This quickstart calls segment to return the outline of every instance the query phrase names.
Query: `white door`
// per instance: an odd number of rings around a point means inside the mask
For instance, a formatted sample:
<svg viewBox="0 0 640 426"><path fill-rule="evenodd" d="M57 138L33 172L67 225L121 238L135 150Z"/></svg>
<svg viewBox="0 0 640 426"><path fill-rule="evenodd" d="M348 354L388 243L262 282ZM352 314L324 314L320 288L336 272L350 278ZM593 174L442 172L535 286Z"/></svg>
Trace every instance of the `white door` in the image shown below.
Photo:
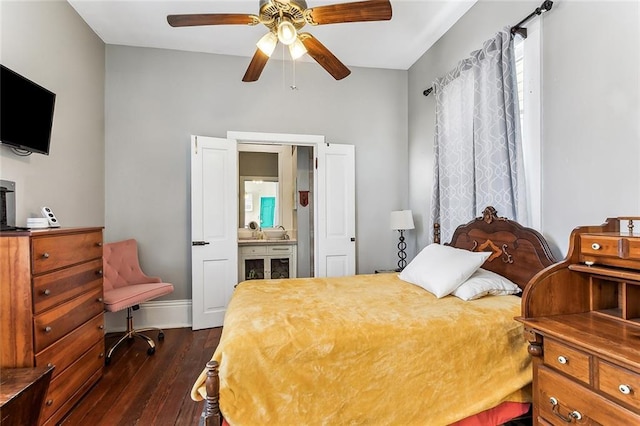
<svg viewBox="0 0 640 426"><path fill-rule="evenodd" d="M330 144L322 144L317 145L315 190L317 197L317 206L315 227L317 231L317 256L315 264L315 276L319 277L328 276L342 276L355 274L355 153L353 145Z"/></svg>
<svg viewBox="0 0 640 426"><path fill-rule="evenodd" d="M238 214L237 187L238 175L237 144L235 140L223 139L199 136L191 136L191 158L192 274L192 326L194 330L219 326L223 324L226 308L237 280L237 222Z"/></svg>

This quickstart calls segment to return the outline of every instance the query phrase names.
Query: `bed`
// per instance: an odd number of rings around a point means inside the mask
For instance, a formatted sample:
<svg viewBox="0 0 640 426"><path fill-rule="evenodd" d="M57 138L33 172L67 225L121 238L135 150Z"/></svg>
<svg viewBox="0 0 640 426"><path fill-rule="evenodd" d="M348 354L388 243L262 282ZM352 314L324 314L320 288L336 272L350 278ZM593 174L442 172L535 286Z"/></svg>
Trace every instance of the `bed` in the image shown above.
<svg viewBox="0 0 640 426"><path fill-rule="evenodd" d="M193 385L191 398L205 401L204 424L219 425L223 418L230 425L348 424L461 425L500 423L525 411L530 400L531 367L522 325L512 318L520 315L520 298L510 290L508 295L478 297L472 300L463 300L458 292L478 275L495 273L521 289L541 270L556 262L544 238L538 232L496 215L496 210L488 206L481 216L457 228L450 244L429 246L420 252L401 274L373 274L348 277L245 281L239 284L228 307L220 343L211 360ZM447 276L433 287L432 277L443 272ZM456 279L465 285L454 284L448 271L455 271ZM455 286L454 295L441 287Z"/></svg>

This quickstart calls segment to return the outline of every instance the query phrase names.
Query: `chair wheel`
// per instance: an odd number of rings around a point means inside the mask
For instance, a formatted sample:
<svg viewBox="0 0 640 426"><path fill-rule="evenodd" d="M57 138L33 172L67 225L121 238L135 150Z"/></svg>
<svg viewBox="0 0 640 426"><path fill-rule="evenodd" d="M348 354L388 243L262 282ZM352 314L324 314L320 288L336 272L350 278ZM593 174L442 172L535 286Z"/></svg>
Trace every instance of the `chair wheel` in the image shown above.
<svg viewBox="0 0 640 426"><path fill-rule="evenodd" d="M165 336L163 332L159 332L158 336L158 340L164 340L164 338Z"/></svg>
<svg viewBox="0 0 640 426"><path fill-rule="evenodd" d="M110 357L106 357L105 360L105 365L110 365L111 362L111 358Z"/></svg>
<svg viewBox="0 0 640 426"><path fill-rule="evenodd" d="M150 348L147 350L147 354L149 355L153 355L155 352L155 348Z"/></svg>

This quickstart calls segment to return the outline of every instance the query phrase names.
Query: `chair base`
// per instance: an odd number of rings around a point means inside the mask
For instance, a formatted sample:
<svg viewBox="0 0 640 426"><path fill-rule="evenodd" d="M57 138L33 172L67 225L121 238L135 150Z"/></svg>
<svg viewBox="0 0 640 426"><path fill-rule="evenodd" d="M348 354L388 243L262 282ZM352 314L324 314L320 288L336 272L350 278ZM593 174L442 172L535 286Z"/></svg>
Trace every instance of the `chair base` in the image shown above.
<svg viewBox="0 0 640 426"><path fill-rule="evenodd" d="M158 331L158 340L164 340L164 333L162 329L154 327L150 327L139 329L133 329L133 319L132 312L136 307L127 307L127 329L123 335L110 347L105 358L105 364L110 365L112 355L115 351L123 342L128 341L137 337L141 339L147 343L149 347L147 350L147 355L153 355L155 352L156 345L153 339L144 334L140 333L151 331Z"/></svg>

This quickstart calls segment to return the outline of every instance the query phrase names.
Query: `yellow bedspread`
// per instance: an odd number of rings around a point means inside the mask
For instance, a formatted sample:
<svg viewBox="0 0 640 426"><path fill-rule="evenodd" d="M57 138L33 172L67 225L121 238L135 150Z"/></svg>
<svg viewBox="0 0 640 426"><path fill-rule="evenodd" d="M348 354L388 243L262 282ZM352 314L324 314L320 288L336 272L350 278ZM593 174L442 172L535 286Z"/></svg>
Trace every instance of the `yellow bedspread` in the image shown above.
<svg viewBox="0 0 640 426"><path fill-rule="evenodd" d="M228 308L220 343L212 358L220 363L220 404L223 415L230 425L313 425L317 424L382 425L445 425L492 407L503 401L529 401L529 394L519 390L531 382L531 367L521 324L512 319L520 314L520 299L515 296L486 297L475 301L466 302L452 296L438 299L419 287L402 281L392 273L349 277L255 281L247 281L238 286ZM204 394L204 371L193 386L192 398L199 401Z"/></svg>

